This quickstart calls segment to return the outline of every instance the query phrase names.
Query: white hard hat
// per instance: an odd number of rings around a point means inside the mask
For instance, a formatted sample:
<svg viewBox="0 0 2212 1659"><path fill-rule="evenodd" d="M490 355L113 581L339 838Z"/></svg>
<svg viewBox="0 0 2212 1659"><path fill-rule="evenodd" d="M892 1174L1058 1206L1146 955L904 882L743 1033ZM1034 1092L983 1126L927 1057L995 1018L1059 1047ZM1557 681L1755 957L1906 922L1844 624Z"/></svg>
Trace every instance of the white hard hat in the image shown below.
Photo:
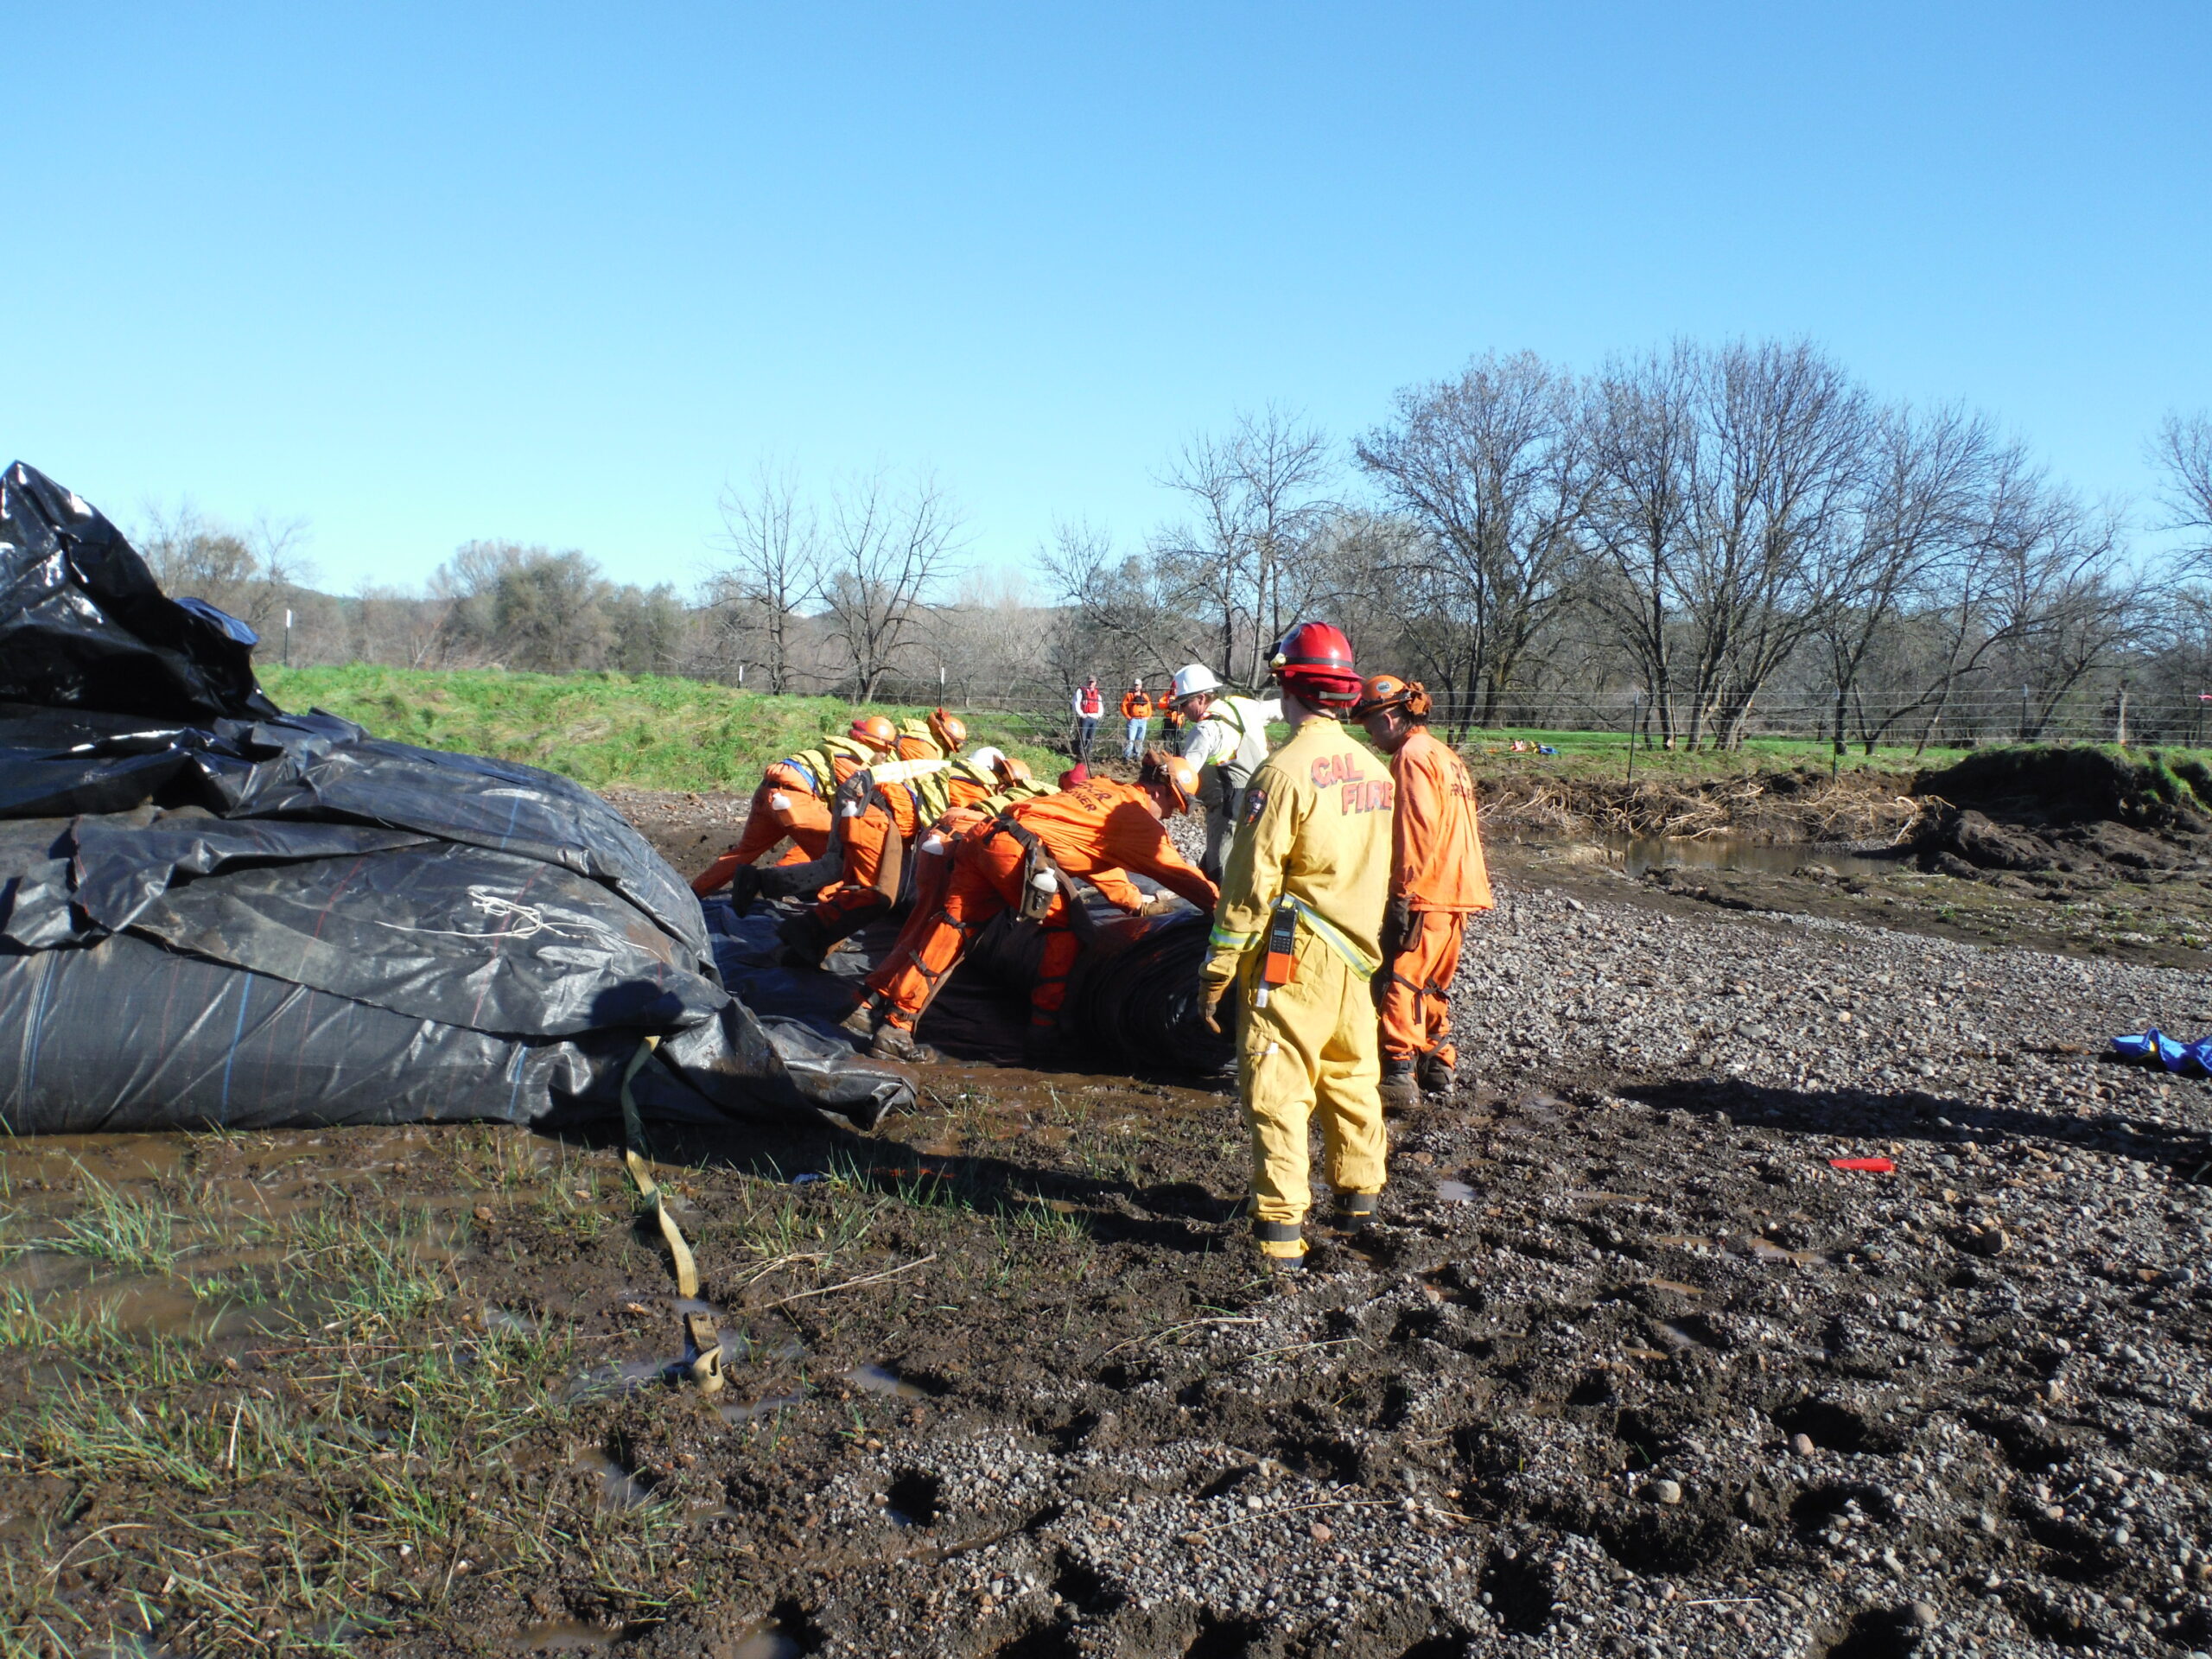
<svg viewBox="0 0 2212 1659"><path fill-rule="evenodd" d="M993 769L1002 756L1002 751L995 747L985 746L972 752L968 758L970 763L978 769L987 771Z"/></svg>
<svg viewBox="0 0 2212 1659"><path fill-rule="evenodd" d="M1191 664L1178 671L1174 675L1171 689L1171 700L1179 701L1195 695L1216 691L1220 689L1220 682L1211 670L1200 664Z"/></svg>

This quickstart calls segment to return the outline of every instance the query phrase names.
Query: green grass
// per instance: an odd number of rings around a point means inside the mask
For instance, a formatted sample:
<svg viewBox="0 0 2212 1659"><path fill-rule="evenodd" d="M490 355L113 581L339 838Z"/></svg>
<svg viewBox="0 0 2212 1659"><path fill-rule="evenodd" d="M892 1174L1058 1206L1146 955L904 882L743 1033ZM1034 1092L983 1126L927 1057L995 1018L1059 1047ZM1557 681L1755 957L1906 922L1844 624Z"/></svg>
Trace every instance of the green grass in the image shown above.
<svg viewBox="0 0 2212 1659"><path fill-rule="evenodd" d="M175 1238L180 1216L136 1194L113 1187L81 1171L85 1193L84 1207L62 1221L60 1234L10 1247L16 1251L42 1250L87 1259L123 1273L165 1275L174 1271L181 1252Z"/></svg>
<svg viewBox="0 0 2212 1659"><path fill-rule="evenodd" d="M260 669L268 694L287 709L322 709L359 723L376 735L429 747L493 756L542 766L597 789L611 786L747 792L758 783L764 764L815 744L826 731L842 731L861 710L837 698L771 696L680 678L595 672L563 676L486 671L414 671L365 664L288 670L270 665ZM1019 755L1045 776L1067 764L1039 741L1057 734L1056 718L979 713L967 718L971 746L991 744ZM928 711L900 705L870 705L868 710L904 719Z"/></svg>

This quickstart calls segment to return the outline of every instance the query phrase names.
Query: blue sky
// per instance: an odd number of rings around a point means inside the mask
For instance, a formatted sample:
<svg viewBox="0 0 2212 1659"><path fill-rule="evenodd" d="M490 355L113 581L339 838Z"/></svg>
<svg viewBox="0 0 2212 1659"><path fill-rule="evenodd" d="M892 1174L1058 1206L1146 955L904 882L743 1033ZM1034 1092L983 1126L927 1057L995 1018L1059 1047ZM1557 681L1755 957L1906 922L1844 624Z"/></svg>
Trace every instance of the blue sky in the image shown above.
<svg viewBox="0 0 2212 1659"><path fill-rule="evenodd" d="M10 325L0 442L129 523L149 501L308 519L324 586L418 582L461 540L495 536L582 548L626 580L690 582L709 556L720 486L773 454L819 486L859 467L933 467L963 505L979 563L1020 564L1058 517L1084 516L1133 543L1172 509L1154 478L1180 438L1274 398L1346 437L1383 416L1398 386L1450 372L1476 352L1527 347L1583 367L1675 336L1810 335L1888 396L1966 400L1993 411L2088 492L2148 495L2142 442L2167 408L2212 405L2212 15L2204 3L1927 5L1904 6L493 7L10 7L0 145L13 188L0 305Z"/></svg>

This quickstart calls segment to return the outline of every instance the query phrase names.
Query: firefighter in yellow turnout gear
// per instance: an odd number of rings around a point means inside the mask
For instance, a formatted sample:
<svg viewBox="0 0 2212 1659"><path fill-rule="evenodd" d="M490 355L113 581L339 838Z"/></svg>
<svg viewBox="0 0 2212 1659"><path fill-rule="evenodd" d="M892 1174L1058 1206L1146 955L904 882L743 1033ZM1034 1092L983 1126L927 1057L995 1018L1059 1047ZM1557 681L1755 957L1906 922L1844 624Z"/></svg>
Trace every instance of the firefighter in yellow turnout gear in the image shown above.
<svg viewBox="0 0 2212 1659"><path fill-rule="evenodd" d="M1318 1109L1338 1224L1356 1227L1370 1216L1385 1179L1386 1140L1378 1089L1380 1045L1369 981L1381 962L1380 936L1389 893L1394 787L1385 765L1346 734L1339 721L1362 692L1347 640L1332 626L1308 622L1293 630L1278 646L1274 663L1294 734L1254 772L1225 868L1209 957L1203 969L1209 1017L1234 988L1240 1003L1238 1089L1252 1147L1252 1229L1261 1253L1282 1267L1298 1266L1305 1253L1302 1224L1310 1204L1309 1122Z"/></svg>

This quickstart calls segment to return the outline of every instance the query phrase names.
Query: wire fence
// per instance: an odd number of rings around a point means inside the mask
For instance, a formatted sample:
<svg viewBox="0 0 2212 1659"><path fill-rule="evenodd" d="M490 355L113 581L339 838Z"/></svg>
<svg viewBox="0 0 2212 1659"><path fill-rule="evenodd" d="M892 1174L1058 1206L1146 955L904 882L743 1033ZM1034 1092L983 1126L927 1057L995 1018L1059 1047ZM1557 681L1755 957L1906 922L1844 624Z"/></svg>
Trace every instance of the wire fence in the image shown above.
<svg viewBox="0 0 2212 1659"><path fill-rule="evenodd" d="M2024 696L1980 693L1936 700L1916 699L1910 694L1863 694L1844 702L1841 736L1848 748L1947 748L2019 742L2094 742L2190 747L2212 747L2212 693L2204 696L2063 696L2031 690ZM1491 705L1439 702L1430 715L1431 725L1459 735L1479 732L1514 734L1614 734L1656 748L1670 737L1685 747L1694 734L1701 746L1754 740L1831 742L1837 735L1837 705L1833 695L1756 699L1746 710L1709 710L1694 721L1688 699L1678 699L1665 714L1637 693L1571 695ZM1065 747L1076 726L1068 697L1054 690L1015 688L1010 695L960 707L1019 722L1041 743ZM1122 735L1117 696L1109 696L1100 725L1101 740ZM910 688L886 684L878 701L906 703L925 700L903 694Z"/></svg>

